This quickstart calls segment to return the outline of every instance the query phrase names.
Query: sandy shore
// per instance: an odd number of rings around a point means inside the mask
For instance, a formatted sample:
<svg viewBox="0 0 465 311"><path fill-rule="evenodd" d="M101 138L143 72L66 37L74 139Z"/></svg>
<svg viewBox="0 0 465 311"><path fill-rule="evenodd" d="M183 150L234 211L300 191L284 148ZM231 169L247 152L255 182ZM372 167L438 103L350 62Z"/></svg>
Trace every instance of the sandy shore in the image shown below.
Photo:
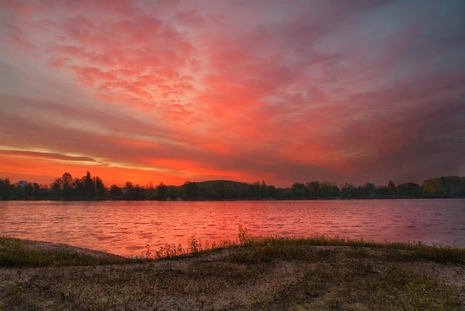
<svg viewBox="0 0 465 311"><path fill-rule="evenodd" d="M411 273L423 278L437 278L439 286L445 286L440 290L456 289L460 303L448 310L465 310L465 266L457 264L442 264L426 261L404 262L394 262L386 259L385 251L378 249L354 249L349 247L309 246L304 249L310 260L302 261L275 259L265 262L246 262L240 252L249 251L245 248L240 250L226 249L212 251L194 256L168 260L142 261L137 263L90 266L0 268L0 310L193 310L369 310L378 305L362 287L373 288L380 279L382 287L384 280L401 271L400 275L408 280ZM122 258L116 255L60 244L24 240L27 245L35 250L54 249L64 249L97 257ZM384 310L403 310L386 296L391 295L389 290L385 295L387 300L379 305L379 311L385 306L390 306ZM424 294L432 296L436 289L432 288ZM443 310L438 307L430 310ZM417 286L421 292L421 283Z"/></svg>

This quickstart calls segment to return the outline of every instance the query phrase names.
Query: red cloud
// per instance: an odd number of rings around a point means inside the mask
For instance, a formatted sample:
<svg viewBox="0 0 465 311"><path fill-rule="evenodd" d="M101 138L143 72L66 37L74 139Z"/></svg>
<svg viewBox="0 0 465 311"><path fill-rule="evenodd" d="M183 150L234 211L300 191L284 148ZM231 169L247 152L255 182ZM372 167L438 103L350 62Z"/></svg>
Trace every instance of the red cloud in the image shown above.
<svg viewBox="0 0 465 311"><path fill-rule="evenodd" d="M345 3L272 1L268 4L237 2L217 2L207 5L197 2L86 1L32 3L27 6L28 16L17 12L25 9L11 1L6 7L11 15L6 32L8 48L32 54L39 75L18 75L22 59L14 53L2 52L12 61L7 70L19 69L9 78L12 92L0 98L7 108L0 110L2 141L11 149L49 150L51 154L76 154L101 162L102 171L115 175L103 166L118 166L147 176L141 166L165 177L178 174L193 180L224 176L252 181L267 178L277 181L304 181L311 176L334 177L346 182L359 173L359 178L390 174L397 162L409 166L412 177L421 171L429 171L427 158L450 173L464 165L463 161L440 153L455 154L460 150L462 124L454 120L463 117L464 69L459 60L463 46L458 26L435 15L432 7L424 6L436 24L417 15L407 20L403 15L414 9L410 5L394 1ZM394 25L379 18L381 12L386 16L395 16L399 22ZM76 85L71 95L63 96L71 87L73 79ZM30 153L31 158L52 162L59 159L44 159ZM440 159L455 165L443 165Z"/></svg>

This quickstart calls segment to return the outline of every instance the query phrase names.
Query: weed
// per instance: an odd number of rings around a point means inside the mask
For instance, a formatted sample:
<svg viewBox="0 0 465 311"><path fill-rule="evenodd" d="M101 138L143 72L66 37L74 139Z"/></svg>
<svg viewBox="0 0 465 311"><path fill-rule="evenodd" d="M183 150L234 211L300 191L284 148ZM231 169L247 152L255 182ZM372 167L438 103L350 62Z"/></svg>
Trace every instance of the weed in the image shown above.
<svg viewBox="0 0 465 311"><path fill-rule="evenodd" d="M146 258L150 258L152 257L152 253L150 249L150 245L148 244L144 247L146 248L145 255Z"/></svg>
<svg viewBox="0 0 465 311"><path fill-rule="evenodd" d="M193 254L196 254L202 251L202 244L193 236L191 237L190 237L188 241L189 247L189 252Z"/></svg>
<svg viewBox="0 0 465 311"><path fill-rule="evenodd" d="M250 242L252 241L252 237L250 235L247 229L248 228L243 228L240 224L239 227L239 233L238 235L239 239L239 243L242 245L246 245Z"/></svg>
<svg viewBox="0 0 465 311"><path fill-rule="evenodd" d="M165 244L165 246L161 246L159 251L157 252L156 253L156 258L174 258L181 255L185 254L185 252L180 243L177 247L176 245Z"/></svg>

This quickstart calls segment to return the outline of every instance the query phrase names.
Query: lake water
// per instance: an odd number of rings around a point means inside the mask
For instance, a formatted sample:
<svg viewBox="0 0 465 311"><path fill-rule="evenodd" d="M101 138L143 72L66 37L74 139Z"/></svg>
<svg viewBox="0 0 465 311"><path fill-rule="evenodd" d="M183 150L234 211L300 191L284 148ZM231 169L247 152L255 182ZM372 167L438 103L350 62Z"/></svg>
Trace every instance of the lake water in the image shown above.
<svg viewBox="0 0 465 311"><path fill-rule="evenodd" d="M141 256L148 243L153 251L166 244L181 244L186 249L188 245L188 239L193 236L202 243L221 242L225 240L238 241L239 225L247 229L251 235L302 237L324 234L333 237L363 238L367 240L395 242L418 241L428 244L447 245L465 247L465 199L445 199L419 200L351 200L307 201L238 201L216 202L164 202L148 201L130 202L124 201L110 202L0 201L0 235L19 238L61 243L128 256Z"/></svg>

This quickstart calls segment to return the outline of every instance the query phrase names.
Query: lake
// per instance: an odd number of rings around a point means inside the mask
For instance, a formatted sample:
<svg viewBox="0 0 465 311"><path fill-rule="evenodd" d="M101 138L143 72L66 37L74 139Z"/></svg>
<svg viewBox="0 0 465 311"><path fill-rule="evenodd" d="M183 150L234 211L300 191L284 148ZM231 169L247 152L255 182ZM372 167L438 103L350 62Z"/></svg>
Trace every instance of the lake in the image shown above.
<svg viewBox="0 0 465 311"><path fill-rule="evenodd" d="M154 250L167 243L187 247L189 238L193 236L202 243L219 243L225 240L238 241L239 225L246 227L251 235L297 237L306 237L316 235L326 235L332 237L362 238L379 242L387 241L392 242L420 241L427 244L445 245L465 247L465 199L420 199L416 200L327 200L305 201L235 201L201 202L116 201L90 202L34 201L0 201L0 235L18 238L61 243L108 252L124 256L141 256L147 244Z"/></svg>

